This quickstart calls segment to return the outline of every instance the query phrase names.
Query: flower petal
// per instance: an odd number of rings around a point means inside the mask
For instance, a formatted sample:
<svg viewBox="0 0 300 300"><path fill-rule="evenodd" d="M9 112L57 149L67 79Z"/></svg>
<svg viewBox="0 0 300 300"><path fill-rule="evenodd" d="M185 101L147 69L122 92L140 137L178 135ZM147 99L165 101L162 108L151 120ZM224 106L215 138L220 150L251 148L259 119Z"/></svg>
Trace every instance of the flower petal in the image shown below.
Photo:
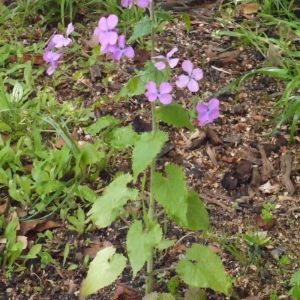
<svg viewBox="0 0 300 300"><path fill-rule="evenodd" d="M197 92L199 90L199 86L197 82L198 81L193 80L195 79L190 79L190 82L189 80L187 87L188 85L188 89L192 92Z"/></svg>
<svg viewBox="0 0 300 300"><path fill-rule="evenodd" d="M162 104L167 105L171 103L172 101L172 96L169 94L162 94L158 96L159 99Z"/></svg>
<svg viewBox="0 0 300 300"><path fill-rule="evenodd" d="M211 110L209 113L210 119L215 120L213 119L217 119L220 115L220 113L218 109L213 109L215 110Z"/></svg>
<svg viewBox="0 0 300 300"><path fill-rule="evenodd" d="M208 108L207 104L203 103L200 103L196 105L196 109L198 112L199 113L206 113L208 112Z"/></svg>
<svg viewBox="0 0 300 300"><path fill-rule="evenodd" d="M203 77L203 71L199 68L197 68L193 70L192 73L192 77L196 80L198 81L202 79Z"/></svg>
<svg viewBox="0 0 300 300"><path fill-rule="evenodd" d="M151 1L147 0L136 0L136 5L141 8L147 8L149 5Z"/></svg>
<svg viewBox="0 0 300 300"><path fill-rule="evenodd" d="M66 35L67 36L68 36L74 31L74 27L72 23L70 23L67 28Z"/></svg>
<svg viewBox="0 0 300 300"><path fill-rule="evenodd" d="M109 17L108 15L107 21L107 25L108 29L112 29L115 28L118 23L118 17L116 15L112 14Z"/></svg>
<svg viewBox="0 0 300 300"><path fill-rule="evenodd" d="M192 73L193 69L193 65L191 61L189 60L185 60L182 64L182 69L188 73L190 76Z"/></svg>
<svg viewBox="0 0 300 300"><path fill-rule="evenodd" d="M112 31L108 33L108 43L111 45L117 44L116 43L118 39L118 36L116 32Z"/></svg>
<svg viewBox="0 0 300 300"><path fill-rule="evenodd" d="M147 91L145 94L148 99L150 102L154 102L157 98L157 93L154 93L150 91Z"/></svg>
<svg viewBox="0 0 300 300"><path fill-rule="evenodd" d="M220 103L218 99L214 98L210 100L208 104L210 110L212 110L219 109L219 105Z"/></svg>
<svg viewBox="0 0 300 300"><path fill-rule="evenodd" d="M118 40L118 44L119 48L124 48L125 44L125 35L120 35L122 36L119 36Z"/></svg>
<svg viewBox="0 0 300 300"><path fill-rule="evenodd" d="M154 93L158 94L156 93L158 92L157 90L156 83L152 81L148 82L146 85L146 89L151 92Z"/></svg>
<svg viewBox="0 0 300 300"><path fill-rule="evenodd" d="M124 50L124 55L129 58L133 58L135 55L134 49L130 46L128 48L127 46Z"/></svg>
<svg viewBox="0 0 300 300"><path fill-rule="evenodd" d="M171 84L167 82L163 82L163 84L162 82L159 88L159 93L162 94L166 94L170 93L172 89L172 85Z"/></svg>
<svg viewBox="0 0 300 300"><path fill-rule="evenodd" d="M173 48L170 52L167 53L166 57L169 58L176 52L178 51L178 48L177 47Z"/></svg>
<svg viewBox="0 0 300 300"><path fill-rule="evenodd" d="M99 30L103 31L107 31L109 29L107 23L107 19L105 17L101 17L98 23L98 26Z"/></svg>
<svg viewBox="0 0 300 300"><path fill-rule="evenodd" d="M153 65L157 68L155 69L161 70L165 69L166 65L166 63L162 61L160 62L158 62Z"/></svg>
<svg viewBox="0 0 300 300"><path fill-rule="evenodd" d="M188 76L185 75L181 75L177 77L176 82L177 87L182 88L186 87L188 85L189 81L190 80Z"/></svg>
<svg viewBox="0 0 300 300"><path fill-rule="evenodd" d="M119 61L121 58L123 54L123 50L117 48L113 53L112 56L113 59Z"/></svg>
<svg viewBox="0 0 300 300"><path fill-rule="evenodd" d="M173 68L178 64L179 59L177 58L173 58L175 59L170 59L169 62L170 67Z"/></svg>

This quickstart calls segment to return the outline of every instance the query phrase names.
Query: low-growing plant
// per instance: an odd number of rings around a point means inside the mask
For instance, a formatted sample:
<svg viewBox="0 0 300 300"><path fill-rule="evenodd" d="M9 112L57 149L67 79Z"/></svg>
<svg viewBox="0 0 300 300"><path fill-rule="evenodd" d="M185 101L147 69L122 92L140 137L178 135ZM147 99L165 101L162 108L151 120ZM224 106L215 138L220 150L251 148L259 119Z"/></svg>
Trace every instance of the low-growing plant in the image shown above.
<svg viewBox="0 0 300 300"><path fill-rule="evenodd" d="M91 222L99 228L106 228L120 216L129 215L124 206L130 201L141 201L142 212L132 214L133 222L126 221L128 228L126 243L127 251L134 277L146 266L146 296L153 292L154 275L163 271L155 268L155 259L162 250L166 250L174 244L175 240L168 240L163 237L163 228L165 223L160 221L162 215L169 218L179 226L192 230L207 230L209 223L208 214L196 191L189 191L181 168L172 163L165 167L163 174L157 171L157 156L168 139L168 134L158 128L158 120L169 124L194 130L193 126L190 122L188 112L177 103L172 103L172 85L169 81L172 77L171 70L178 64L179 58L172 57L178 49L176 47L164 56L155 56L155 31L159 30L158 17L155 13L154 4L151 0L136 0L136 4L141 8L149 8L150 16L145 16L135 24L132 35L127 41L124 34L118 35L117 25L119 20L116 14L101 18L92 36L100 41L102 54L111 53L113 60L120 61L124 56L131 59L134 55L134 48L127 44L150 34L151 55L154 60L146 63L145 69L136 73L121 90L116 99L127 99L135 95L145 94L151 104L152 122L152 131L136 134L130 126L113 128L104 134L104 138L110 140L109 144L116 152L133 146L132 157L132 168L133 176L129 173L117 175L104 191L103 195L94 199L87 222ZM173 268L177 271L179 278L189 285L200 288L210 288L226 294L230 293L230 283L218 256L202 245L194 244L186 253L186 257ZM108 247L98 252L90 265L87 277L83 282L80 291L81 299L112 283L122 272L126 265L125 255L115 253L115 248ZM69 33L75 29L69 24L66 36L54 35L45 50L44 59L51 64L47 74L52 75L57 67L57 61L65 47L70 43ZM202 70L193 66L192 61L186 60L181 65L186 74L177 75L175 84L180 88L187 88L192 92L198 92L199 88L198 82L203 76ZM211 99L208 104L202 103L195 105L198 113L198 120L200 127L210 123L219 116L219 100ZM112 117L101 117L97 122L86 129L89 134L97 134L115 122ZM132 0L122 0L121 5L127 9L134 5Z"/></svg>
<svg viewBox="0 0 300 300"><path fill-rule="evenodd" d="M266 223L267 224L271 222L274 218L273 213L272 213L276 206L276 204L268 203L264 203L263 206L261 213L261 217Z"/></svg>

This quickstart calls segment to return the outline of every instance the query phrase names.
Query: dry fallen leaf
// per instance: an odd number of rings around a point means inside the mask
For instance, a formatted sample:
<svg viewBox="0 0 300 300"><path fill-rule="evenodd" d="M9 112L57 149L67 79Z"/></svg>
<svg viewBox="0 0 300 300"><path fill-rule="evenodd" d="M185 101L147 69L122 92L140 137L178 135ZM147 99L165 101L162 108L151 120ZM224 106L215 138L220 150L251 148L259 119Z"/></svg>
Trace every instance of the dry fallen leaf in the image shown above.
<svg viewBox="0 0 300 300"><path fill-rule="evenodd" d="M259 190L263 191L262 192L266 194L270 194L276 191L280 188L278 184L273 185L269 182L271 181L267 181L267 182L259 187Z"/></svg>
<svg viewBox="0 0 300 300"><path fill-rule="evenodd" d="M62 227L63 225L59 223L49 220L31 220L33 221L24 222L20 222L20 232L23 236L24 235L29 231L32 230L37 232L41 232L49 229Z"/></svg>
<svg viewBox="0 0 300 300"><path fill-rule="evenodd" d="M246 14L253 14L258 12L259 6L257 3L246 3L241 6L242 8L243 13Z"/></svg>
<svg viewBox="0 0 300 300"><path fill-rule="evenodd" d="M23 246L22 248L23 250L27 248L28 242L27 241L27 237L25 236L17 236L17 242L20 242L18 241L22 242Z"/></svg>

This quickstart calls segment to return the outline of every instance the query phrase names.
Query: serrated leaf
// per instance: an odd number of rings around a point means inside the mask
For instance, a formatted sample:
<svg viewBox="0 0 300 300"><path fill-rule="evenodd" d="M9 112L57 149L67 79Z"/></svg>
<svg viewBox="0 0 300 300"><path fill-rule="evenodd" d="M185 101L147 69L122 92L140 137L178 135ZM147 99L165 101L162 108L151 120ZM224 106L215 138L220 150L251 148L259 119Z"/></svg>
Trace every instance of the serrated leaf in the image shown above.
<svg viewBox="0 0 300 300"><path fill-rule="evenodd" d="M129 259L132 266L133 272L133 276L135 277L138 271L142 268L145 263L150 257L152 248L161 241L162 237L162 230L158 224L154 223L150 225L148 230L144 230L143 226L141 221L135 221L131 226L128 232L126 242Z"/></svg>
<svg viewBox="0 0 300 300"><path fill-rule="evenodd" d="M130 43L138 38L145 36L151 33L152 24L152 20L150 20L149 16L144 16L141 20L140 22L136 23L134 27L134 31L132 35L128 40L127 43Z"/></svg>
<svg viewBox="0 0 300 300"><path fill-rule="evenodd" d="M205 288L210 288L216 291L221 292L227 295L229 293L231 286L227 279L226 273L223 266L220 258L216 254L212 252L206 247L198 244L194 244L189 250L187 250L185 259L179 261L176 270L180 278L187 284L194 287Z"/></svg>
<svg viewBox="0 0 300 300"><path fill-rule="evenodd" d="M125 127L117 128L112 132L112 136L110 141L110 145L116 149L120 150L124 150L131 146L136 142L138 138L138 134L133 130L131 126L127 126Z"/></svg>
<svg viewBox="0 0 300 300"><path fill-rule="evenodd" d="M114 125L119 123L120 121L109 115L106 115L106 116L99 118L96 123L93 124L85 128L85 131L90 134L92 135L96 135L97 134L103 129L109 126Z"/></svg>
<svg viewBox="0 0 300 300"><path fill-rule="evenodd" d="M199 198L198 194L194 191L190 191L186 200L188 205L186 217L187 221L186 223L182 222L175 217L176 221L173 216L174 221L182 227L186 228L190 230L207 230L209 226L209 217L206 209L203 203Z"/></svg>
<svg viewBox="0 0 300 300"><path fill-rule="evenodd" d="M86 279L82 283L80 289L80 293L79 298L82 299L96 292L100 289L109 285L115 281L125 268L126 264L126 258L121 254L115 254L116 249L112 247L108 247L98 252L96 256L89 266L89 270Z"/></svg>
<svg viewBox="0 0 300 300"><path fill-rule="evenodd" d="M146 132L141 135L139 139L136 143L132 155L132 162L133 160L132 167L134 176L134 180L136 180L137 176L149 166L153 160L161 150L164 144L168 139L167 133L158 130L154 137L152 132Z"/></svg>
<svg viewBox="0 0 300 300"><path fill-rule="evenodd" d="M88 213L89 217L89 220L93 220L94 224L101 228L108 226L116 219L119 214L123 209L123 205L129 200L135 200L138 195L138 190L129 188L128 189L127 185L132 179L132 175L126 174L118 177L111 183L109 185L102 196L97 198L91 209Z"/></svg>
<svg viewBox="0 0 300 300"><path fill-rule="evenodd" d="M167 214L176 222L187 224L186 216L188 207L187 202L188 191L185 180L185 176L181 168L173 164L171 164L166 167L165 171L168 177L164 178L160 173L156 172L154 174L151 188L154 194L155 199L163 206Z"/></svg>
<svg viewBox="0 0 300 300"><path fill-rule="evenodd" d="M168 293L161 293L153 292L151 293L146 295L141 299L144 300L175 300L174 296Z"/></svg>
<svg viewBox="0 0 300 300"><path fill-rule="evenodd" d="M87 186L78 186L75 192L75 196L76 195L81 198L88 201L88 202L93 203L95 202L98 196L94 191Z"/></svg>
<svg viewBox="0 0 300 300"><path fill-rule="evenodd" d="M172 125L180 127L180 128L185 127L192 131L194 130L194 128L190 121L188 113L182 106L175 102L174 102L169 105L161 106L156 112L156 117L161 120L170 125Z"/></svg>

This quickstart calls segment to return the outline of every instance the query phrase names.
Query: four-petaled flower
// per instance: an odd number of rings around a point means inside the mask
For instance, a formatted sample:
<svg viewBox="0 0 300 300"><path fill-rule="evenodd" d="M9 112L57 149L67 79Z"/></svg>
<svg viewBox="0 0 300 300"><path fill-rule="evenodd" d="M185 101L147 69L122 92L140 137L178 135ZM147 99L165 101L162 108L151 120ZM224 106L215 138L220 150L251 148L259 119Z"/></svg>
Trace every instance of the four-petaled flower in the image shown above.
<svg viewBox="0 0 300 300"><path fill-rule="evenodd" d="M56 52L48 51L44 53L43 57L45 61L51 64L51 66L47 69L47 73L48 75L52 75L57 67L57 60L60 58L61 54Z"/></svg>
<svg viewBox="0 0 300 300"><path fill-rule="evenodd" d="M218 118L220 114L219 111L219 100L214 98L215 99L211 99L208 104L203 103L197 104L196 109L198 112L198 116L199 126L203 126L205 125L213 122L213 120Z"/></svg>
<svg viewBox="0 0 300 300"><path fill-rule="evenodd" d="M172 101L172 97L170 93L172 89L172 85L170 83L166 82L161 83L161 84L157 90L156 82L151 81L147 83L146 87L147 91L145 94L148 99L150 102L154 102L155 100L159 99L160 102L165 105L170 104Z"/></svg>
<svg viewBox="0 0 300 300"><path fill-rule="evenodd" d="M115 28L118 22L118 18L116 15L112 14L106 18L104 17L100 18L99 23L98 21L98 26L95 30L94 34L97 35L99 41L102 46L102 47L106 47L108 45L115 45L118 39L118 36Z"/></svg>
<svg viewBox="0 0 300 300"><path fill-rule="evenodd" d="M171 59L171 57L178 49L176 46L174 49L167 53L166 57L165 57L161 55L153 57L154 59L158 59L162 60L158 62L153 65L159 70L161 70L165 69L166 65L166 61L169 64L170 68L174 68L177 64L179 60L180 59L176 58Z"/></svg>
<svg viewBox="0 0 300 300"><path fill-rule="evenodd" d="M125 57L132 58L134 57L134 51L132 47L131 46L125 47L125 37L124 35L120 35L118 39L118 46L114 45L108 47L108 51L112 53L112 58L119 61L124 53Z"/></svg>
<svg viewBox="0 0 300 300"><path fill-rule="evenodd" d="M62 34L58 34L54 35L51 41L54 45L54 47L59 49L68 45L73 41L69 38L67 37L74 31L74 27L72 23L70 23L67 28L66 35L66 37L65 38Z"/></svg>
<svg viewBox="0 0 300 300"><path fill-rule="evenodd" d="M183 88L187 86L190 91L192 92L196 92L199 90L199 86L197 82L203 78L203 73L201 69L199 68L195 68L194 70L192 62L189 60L185 60L182 64L182 69L188 73L188 75L181 75L177 77L176 82L177 87L182 88Z"/></svg>

